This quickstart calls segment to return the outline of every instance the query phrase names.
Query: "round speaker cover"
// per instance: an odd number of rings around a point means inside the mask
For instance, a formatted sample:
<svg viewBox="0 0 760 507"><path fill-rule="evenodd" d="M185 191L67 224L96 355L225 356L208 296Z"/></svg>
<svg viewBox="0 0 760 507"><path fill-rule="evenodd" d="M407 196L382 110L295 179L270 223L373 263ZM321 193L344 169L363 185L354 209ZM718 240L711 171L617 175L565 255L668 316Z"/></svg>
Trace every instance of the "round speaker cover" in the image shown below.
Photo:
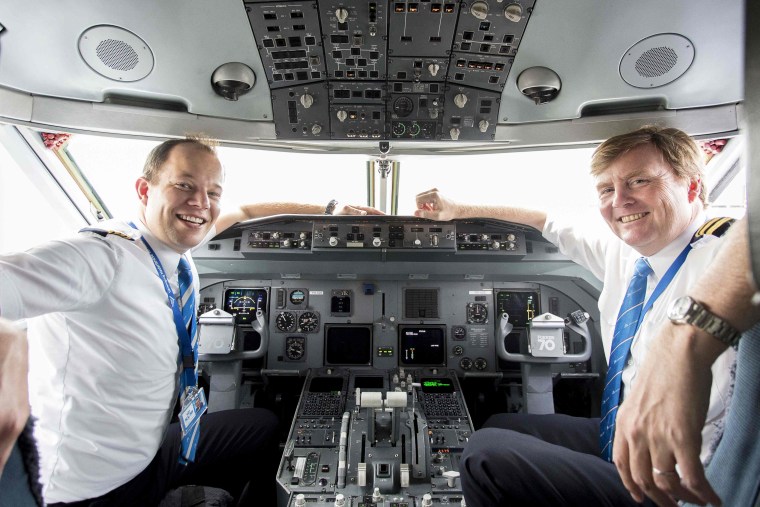
<svg viewBox="0 0 760 507"><path fill-rule="evenodd" d="M690 40L680 34L657 34L642 40L633 45L623 56L620 63L620 74L624 81L632 86L639 88L653 88L665 85L675 80L685 73L692 64L695 53L694 47Z"/></svg>
<svg viewBox="0 0 760 507"><path fill-rule="evenodd" d="M84 31L79 39L78 46L80 54L89 67L99 74L113 80L125 82L136 81L144 78L152 71L154 64L154 57L148 45L139 37L126 29L109 25L101 25L91 27Z"/></svg>

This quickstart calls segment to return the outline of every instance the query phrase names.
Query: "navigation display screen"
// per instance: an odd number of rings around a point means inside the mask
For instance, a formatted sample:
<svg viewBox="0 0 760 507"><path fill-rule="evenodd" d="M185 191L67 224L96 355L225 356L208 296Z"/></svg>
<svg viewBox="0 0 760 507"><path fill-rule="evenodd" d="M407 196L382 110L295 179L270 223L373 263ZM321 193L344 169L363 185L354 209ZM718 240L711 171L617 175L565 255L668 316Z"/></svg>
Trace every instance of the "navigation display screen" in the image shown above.
<svg viewBox="0 0 760 507"><path fill-rule="evenodd" d="M399 358L400 363L406 365L416 365L439 366L445 364L445 326L441 325L399 325L399 347L400 351Z"/></svg>
<svg viewBox="0 0 760 507"><path fill-rule="evenodd" d="M499 291L496 295L496 303L498 314L497 318L500 318L501 314L505 312L508 314L510 323L517 328L525 328L534 317L540 314L539 305L539 295L537 291Z"/></svg>
<svg viewBox="0 0 760 507"><path fill-rule="evenodd" d="M372 330L372 325L352 325L326 324L325 329L325 363L333 365L367 365L371 364Z"/></svg>

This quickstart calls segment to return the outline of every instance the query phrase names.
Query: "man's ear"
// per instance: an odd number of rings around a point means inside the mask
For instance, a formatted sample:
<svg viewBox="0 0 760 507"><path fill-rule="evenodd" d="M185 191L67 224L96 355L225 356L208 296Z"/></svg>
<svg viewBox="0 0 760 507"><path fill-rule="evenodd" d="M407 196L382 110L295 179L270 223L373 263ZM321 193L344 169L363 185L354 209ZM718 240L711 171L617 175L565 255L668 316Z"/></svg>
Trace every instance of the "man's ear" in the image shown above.
<svg viewBox="0 0 760 507"><path fill-rule="evenodd" d="M135 186L136 191L139 199L143 206L147 205L149 189L149 184L147 180L143 177L139 177L136 181Z"/></svg>
<svg viewBox="0 0 760 507"><path fill-rule="evenodd" d="M701 190L702 185L701 184L701 179L695 178L690 180L688 192L688 199L690 203L699 197Z"/></svg>

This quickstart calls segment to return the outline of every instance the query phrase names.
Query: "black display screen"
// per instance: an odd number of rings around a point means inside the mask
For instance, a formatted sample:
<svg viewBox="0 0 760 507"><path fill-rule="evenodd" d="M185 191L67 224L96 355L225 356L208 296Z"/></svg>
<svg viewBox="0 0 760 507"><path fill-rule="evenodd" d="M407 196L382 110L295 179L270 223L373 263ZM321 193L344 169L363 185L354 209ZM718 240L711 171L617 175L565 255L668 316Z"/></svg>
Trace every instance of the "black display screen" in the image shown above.
<svg viewBox="0 0 760 507"><path fill-rule="evenodd" d="M445 364L445 326L433 325L399 325L399 345L400 353L399 358L401 364L408 365L418 365L439 366Z"/></svg>
<svg viewBox="0 0 760 507"><path fill-rule="evenodd" d="M384 386L384 378L380 376L356 376L354 380L354 387L364 389L382 389Z"/></svg>
<svg viewBox="0 0 760 507"><path fill-rule="evenodd" d="M421 383L422 391L428 393L454 393L454 386L452 381L447 378L422 378Z"/></svg>
<svg viewBox="0 0 760 507"><path fill-rule="evenodd" d="M496 302L498 313L498 319L504 311L508 314L510 323L515 327L520 328L525 328L535 316L539 314L539 294L535 291L499 291L496 295Z"/></svg>
<svg viewBox="0 0 760 507"><path fill-rule="evenodd" d="M372 325L350 325L326 324L325 329L325 363L335 365L367 365L371 364L372 330Z"/></svg>
<svg viewBox="0 0 760 507"><path fill-rule="evenodd" d="M343 377L313 377L309 386L309 392L340 392L343 387Z"/></svg>

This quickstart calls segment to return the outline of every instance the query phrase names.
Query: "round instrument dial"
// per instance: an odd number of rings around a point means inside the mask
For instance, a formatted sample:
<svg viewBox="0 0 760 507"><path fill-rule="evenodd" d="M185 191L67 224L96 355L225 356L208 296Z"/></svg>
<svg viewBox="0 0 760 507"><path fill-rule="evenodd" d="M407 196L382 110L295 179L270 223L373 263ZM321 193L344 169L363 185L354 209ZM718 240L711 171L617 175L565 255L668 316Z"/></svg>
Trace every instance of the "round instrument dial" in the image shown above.
<svg viewBox="0 0 760 507"><path fill-rule="evenodd" d="M453 325L452 330L453 339L456 340L460 341L465 339L466 337L466 328L462 326L454 326Z"/></svg>
<svg viewBox="0 0 760 507"><path fill-rule="evenodd" d="M296 322L295 315L290 312L282 312L276 316L276 326L279 331L286 332L293 330Z"/></svg>
<svg viewBox="0 0 760 507"><path fill-rule="evenodd" d="M298 360L302 359L305 353L305 339L302 337L297 336L293 337L288 337L286 340L286 348L285 352L288 359L293 360Z"/></svg>
<svg viewBox="0 0 760 507"><path fill-rule="evenodd" d="M319 325L319 318L317 314L313 312L304 312L299 316L298 321L298 327L300 331L305 333L309 333L313 332L317 330Z"/></svg>
<svg viewBox="0 0 760 507"><path fill-rule="evenodd" d="M468 323L483 324L487 322L488 316L488 309L486 305L482 303L468 303L466 314Z"/></svg>
<svg viewBox="0 0 760 507"><path fill-rule="evenodd" d="M303 304L305 300L306 296L304 291L299 289L297 290L293 290L290 294L290 300L292 304L297 305Z"/></svg>

